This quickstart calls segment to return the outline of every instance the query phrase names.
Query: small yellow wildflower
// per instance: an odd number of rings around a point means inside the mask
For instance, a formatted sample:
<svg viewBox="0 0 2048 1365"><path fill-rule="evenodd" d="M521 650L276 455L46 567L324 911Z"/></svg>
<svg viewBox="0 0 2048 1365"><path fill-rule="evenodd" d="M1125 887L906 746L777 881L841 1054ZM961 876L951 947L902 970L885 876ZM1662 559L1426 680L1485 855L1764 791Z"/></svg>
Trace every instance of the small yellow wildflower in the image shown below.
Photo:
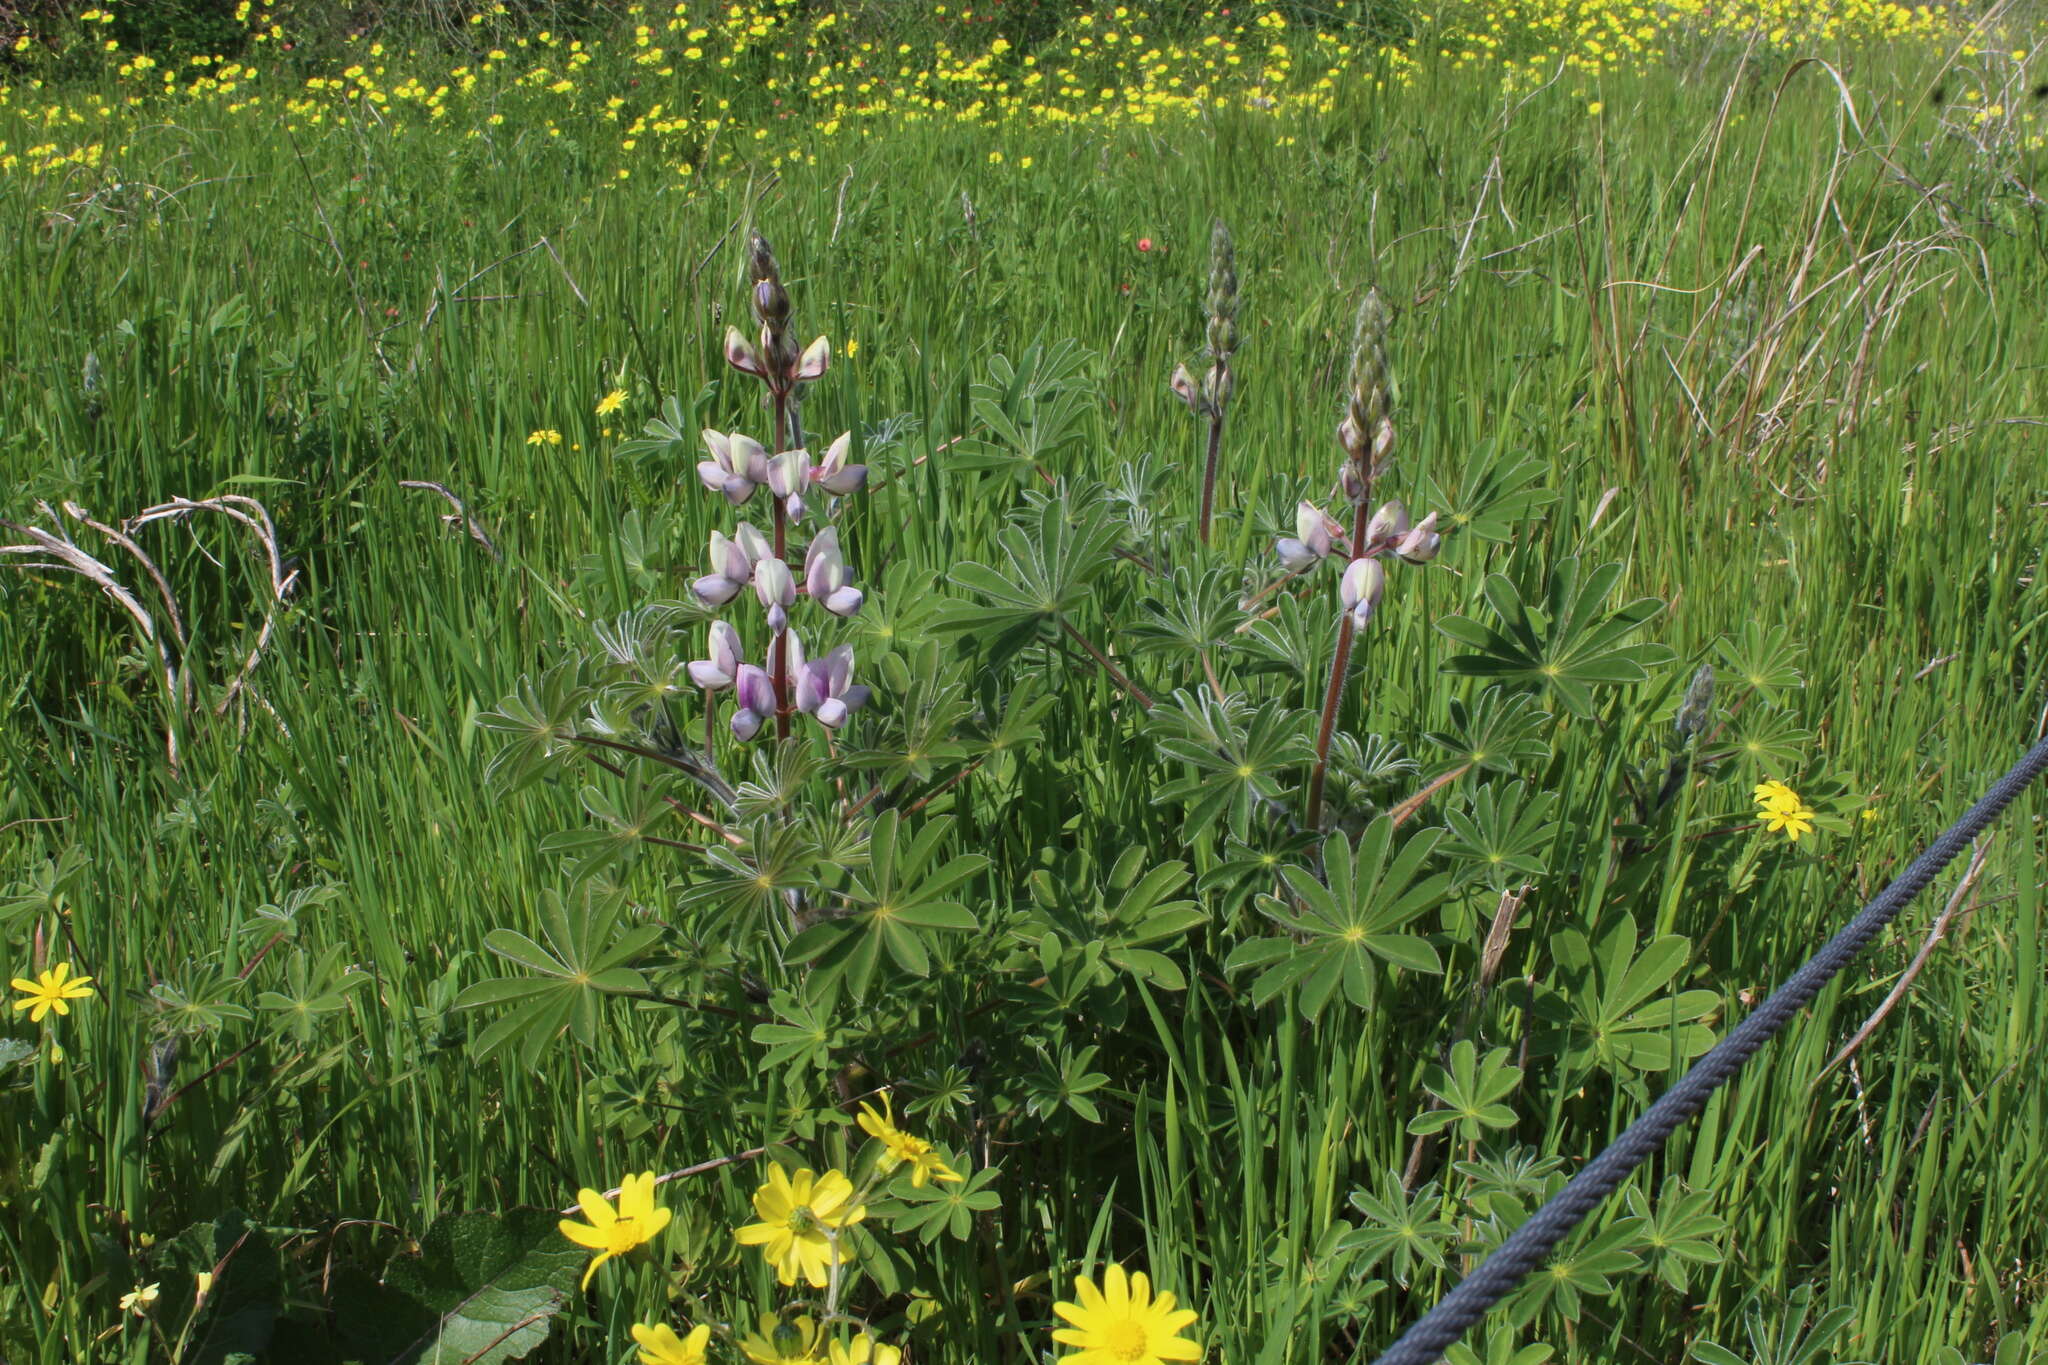
<svg viewBox="0 0 2048 1365"><path fill-rule="evenodd" d="M1587 106L1587 112L1589 116L1597 117L1604 112L1604 102L1598 100L1590 102Z"/></svg>
<svg viewBox="0 0 2048 1365"><path fill-rule="evenodd" d="M835 1340L829 1342L828 1353L829 1365L900 1365L902 1353L898 1347L874 1341L865 1332L857 1334L848 1345Z"/></svg>
<svg viewBox="0 0 2048 1365"><path fill-rule="evenodd" d="M594 410L596 415L601 416L609 415L623 407L627 399L627 391L622 388L614 388L601 399Z"/></svg>
<svg viewBox="0 0 2048 1365"><path fill-rule="evenodd" d="M69 1001L88 998L94 995L89 976L71 977L69 962L61 962L35 979L15 978L10 982L13 988L24 993L23 997L14 1002L15 1011L29 1011L31 1023L40 1023L48 1012L53 1010L60 1016L69 1015Z"/></svg>
<svg viewBox="0 0 2048 1365"><path fill-rule="evenodd" d="M1200 1345L1177 1334L1197 1319L1194 1310L1176 1308L1172 1292L1153 1296L1147 1275L1142 1272L1127 1276L1121 1265L1108 1265L1100 1288L1084 1276L1074 1278L1078 1302L1055 1302L1054 1313L1071 1325L1052 1332L1055 1342L1081 1349L1061 1358L1063 1365L1159 1365L1166 1361L1197 1361L1202 1356Z"/></svg>
<svg viewBox="0 0 2048 1365"><path fill-rule="evenodd" d="M132 1312L139 1316L146 1316L159 1297L160 1283L151 1283L147 1285L140 1285L120 1298L119 1307L122 1312Z"/></svg>
<svg viewBox="0 0 2048 1365"><path fill-rule="evenodd" d="M1796 843L1801 835L1813 833L1815 811L1803 806L1768 808L1761 812L1766 829L1771 832L1784 832L1789 840Z"/></svg>
<svg viewBox="0 0 2048 1365"><path fill-rule="evenodd" d="M883 1091L883 1113L878 1114L868 1104L862 1104L858 1120L860 1127L884 1146L885 1150L878 1162L878 1169L885 1175L906 1164L911 1166L912 1187L922 1188L931 1178L943 1182L959 1182L965 1179L943 1162L928 1141L905 1132L894 1124L892 1106L888 1093Z"/></svg>
<svg viewBox="0 0 2048 1365"><path fill-rule="evenodd" d="M1784 783L1776 780L1768 780L1757 785L1753 790L1754 800L1762 810L1785 809L1796 809L1804 804L1796 791Z"/></svg>
<svg viewBox="0 0 2048 1365"><path fill-rule="evenodd" d="M616 1211L600 1192L586 1188L578 1192L578 1203L589 1224L562 1219L557 1226L564 1236L579 1246L598 1251L581 1282L586 1289L598 1266L652 1240L668 1225L673 1211L654 1205L654 1173L650 1171L623 1180Z"/></svg>
<svg viewBox="0 0 2048 1365"><path fill-rule="evenodd" d="M204 1302L213 1287L215 1277L212 1271L200 1271L195 1277L195 1306Z"/></svg>
<svg viewBox="0 0 2048 1365"><path fill-rule="evenodd" d="M681 1338L665 1323L650 1325L636 1323L631 1328L631 1335L640 1348L639 1360L642 1365L704 1365L710 1328L701 1324Z"/></svg>
<svg viewBox="0 0 2048 1365"><path fill-rule="evenodd" d="M526 441L527 446L560 446L563 439L559 431L552 429L541 429L531 432Z"/></svg>
<svg viewBox="0 0 2048 1365"><path fill-rule="evenodd" d="M806 1167L791 1175L778 1164L770 1166L769 1179L754 1194L753 1207L762 1221L735 1229L735 1238L740 1244L761 1246L764 1257L775 1269L781 1285L795 1285L799 1274L814 1288L826 1288L831 1266L851 1260L846 1248L836 1244L840 1230L865 1219L866 1206L849 1206L855 1192L849 1177L835 1169L818 1176Z"/></svg>
<svg viewBox="0 0 2048 1365"><path fill-rule="evenodd" d="M779 1320L773 1313L759 1316L757 1333L743 1338L739 1344L748 1359L758 1365L808 1365L819 1360L820 1331L814 1319L808 1316L801 1316L787 1322Z"/></svg>

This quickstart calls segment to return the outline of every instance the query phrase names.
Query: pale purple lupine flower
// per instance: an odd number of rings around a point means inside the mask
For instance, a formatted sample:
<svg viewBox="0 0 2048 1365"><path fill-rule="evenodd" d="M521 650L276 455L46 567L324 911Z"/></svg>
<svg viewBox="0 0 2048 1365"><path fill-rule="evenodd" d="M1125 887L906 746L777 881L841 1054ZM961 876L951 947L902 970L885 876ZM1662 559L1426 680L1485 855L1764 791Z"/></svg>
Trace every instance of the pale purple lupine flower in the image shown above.
<svg viewBox="0 0 2048 1365"><path fill-rule="evenodd" d="M749 664L740 664L736 674L736 697L738 707L731 719L731 730L735 737L744 742L754 737L764 722L774 714L776 707L775 691L771 677L765 668Z"/></svg>
<svg viewBox="0 0 2048 1365"><path fill-rule="evenodd" d="M796 705L798 710L811 714L829 729L839 729L851 713L865 704L871 695L868 687L851 683L855 655L851 646L842 644L829 651L823 658L792 670L796 683Z"/></svg>
<svg viewBox="0 0 2048 1365"><path fill-rule="evenodd" d="M846 461L850 450L850 432L845 432L831 443L819 464L809 470L808 481L836 496L843 496L858 491L864 487L868 476L868 467L862 464L848 465Z"/></svg>
<svg viewBox="0 0 2048 1365"><path fill-rule="evenodd" d="M689 661L686 670L694 683L705 690L720 690L733 684L744 663L740 640L732 626L723 621L715 621L710 625L709 658Z"/></svg>
<svg viewBox="0 0 2048 1365"><path fill-rule="evenodd" d="M1333 552L1333 535L1340 530L1319 507L1304 500L1297 507L1297 537L1278 539L1276 549L1284 567L1292 573L1314 566Z"/></svg>
<svg viewBox="0 0 2048 1365"><path fill-rule="evenodd" d="M1367 622L1382 596L1386 579L1385 570L1377 558L1356 558L1348 565L1340 583L1340 600L1344 609L1350 613L1356 624L1362 626Z"/></svg>
<svg viewBox="0 0 2048 1365"><path fill-rule="evenodd" d="M756 564L773 556L767 538L748 523L741 522L730 539L720 532L713 531L710 542L709 572L691 582L692 591L708 605L717 606L728 602L753 580Z"/></svg>
<svg viewBox="0 0 2048 1365"><path fill-rule="evenodd" d="M851 586L851 574L840 552L836 528L828 527L813 538L807 550L805 564L805 588L812 599L837 616L850 617L858 613L864 601L863 591Z"/></svg>
<svg viewBox="0 0 2048 1365"><path fill-rule="evenodd" d="M738 506L748 501L759 484L766 482L767 455L760 443L738 432L727 434L707 429L700 433L711 459L698 462L697 473L707 490L722 493L732 505Z"/></svg>
<svg viewBox="0 0 2048 1365"><path fill-rule="evenodd" d="M1431 512L1404 535L1394 547L1394 553L1404 560L1416 564L1426 563L1435 557L1440 547L1441 537L1435 530L1439 514Z"/></svg>

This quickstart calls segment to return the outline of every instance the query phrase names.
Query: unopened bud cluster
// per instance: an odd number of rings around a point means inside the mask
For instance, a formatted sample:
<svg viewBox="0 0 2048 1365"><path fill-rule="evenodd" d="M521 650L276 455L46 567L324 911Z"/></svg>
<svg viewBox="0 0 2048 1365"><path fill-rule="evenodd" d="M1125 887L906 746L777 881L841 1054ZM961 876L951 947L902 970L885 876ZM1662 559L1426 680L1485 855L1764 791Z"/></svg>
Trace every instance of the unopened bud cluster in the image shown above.
<svg viewBox="0 0 2048 1365"><path fill-rule="evenodd" d="M702 434L707 456L696 467L702 485L737 508L767 489L773 536L742 520L730 534L712 532L706 572L691 583L692 593L709 606L724 606L751 588L772 636L762 665L746 662L739 632L725 620L711 623L708 657L688 662L689 676L710 695L731 688L738 704L729 724L736 739L750 740L772 719L802 712L835 731L869 699L869 688L853 683L854 652L843 644L812 660L791 626L791 612L802 596L833 617L852 618L866 601L843 555L837 528L828 523L811 536L799 562L786 547L788 527L801 523L820 502L827 522L840 511L842 498L865 488L867 467L848 463L851 433L841 434L817 460L799 444L776 452L746 434L705 429ZM797 386L823 377L830 365L829 344L821 336L799 352L790 340L791 306L767 242L756 233L751 245L752 308L761 330L756 344L732 327L725 340L725 357L733 368L762 380L777 416L773 440L780 444L785 412Z"/></svg>
<svg viewBox="0 0 2048 1365"><path fill-rule="evenodd" d="M1199 386L1185 364L1176 366L1169 385L1194 414L1220 421L1228 405L1235 385L1230 360L1237 347L1238 278L1236 273L1233 241L1227 227L1218 219L1212 226L1210 274L1205 306L1208 318L1206 337L1209 366Z"/></svg>
<svg viewBox="0 0 2048 1365"><path fill-rule="evenodd" d="M1442 543L1434 511L1412 524L1406 506L1398 500L1385 501L1365 520L1362 514L1373 484L1387 469L1395 441L1391 376L1386 351L1387 312L1376 291L1371 291L1360 310L1351 359L1345 415L1336 433L1343 457L1338 480L1353 527L1364 526L1354 534L1317 504L1303 500L1297 507L1295 536L1279 538L1275 550L1289 574L1307 572L1335 554L1347 564L1338 590L1341 607L1355 624L1364 625L1381 599L1387 582L1383 560L1389 556L1411 564L1425 564L1436 556Z"/></svg>

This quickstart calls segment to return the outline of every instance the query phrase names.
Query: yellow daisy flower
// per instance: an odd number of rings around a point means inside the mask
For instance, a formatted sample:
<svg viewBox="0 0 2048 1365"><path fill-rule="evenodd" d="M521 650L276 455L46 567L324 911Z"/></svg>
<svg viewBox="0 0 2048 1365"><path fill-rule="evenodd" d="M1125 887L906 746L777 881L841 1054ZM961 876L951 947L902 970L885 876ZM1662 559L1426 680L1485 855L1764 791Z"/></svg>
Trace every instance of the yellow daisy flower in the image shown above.
<svg viewBox="0 0 2048 1365"><path fill-rule="evenodd" d="M599 1265L650 1241L669 1225L672 1210L654 1205L655 1175L650 1171L637 1176L629 1176L622 1182L616 1211L600 1192L586 1188L578 1192L578 1202L589 1224L563 1219L558 1225L563 1235L576 1244L597 1251L581 1283L586 1288Z"/></svg>
<svg viewBox="0 0 2048 1365"><path fill-rule="evenodd" d="M624 406L628 395L624 388L614 388L600 400L594 411L599 416L609 415Z"/></svg>
<svg viewBox="0 0 2048 1365"><path fill-rule="evenodd" d="M1809 834L1813 832L1814 811L1802 805L1789 807L1769 807L1760 813L1769 832L1784 832L1789 840L1796 843L1802 834Z"/></svg>
<svg viewBox="0 0 2048 1365"><path fill-rule="evenodd" d="M1770 780L1758 784L1753 790L1755 802L1764 810L1779 809L1796 809L1804 804L1796 791L1784 783L1776 780Z"/></svg>
<svg viewBox="0 0 2048 1365"><path fill-rule="evenodd" d="M711 1327L701 1324L681 1338L665 1323L649 1325L636 1323L631 1328L631 1335L640 1348L639 1360L642 1365L705 1365L707 1345Z"/></svg>
<svg viewBox="0 0 2048 1365"><path fill-rule="evenodd" d="M563 439L559 431L551 429L541 429L531 432L526 441L527 446L560 446Z"/></svg>
<svg viewBox="0 0 2048 1365"><path fill-rule="evenodd" d="M921 1189L931 1178L943 1182L961 1182L964 1178L945 1164L928 1141L907 1133L894 1125L890 1096L885 1090L882 1095L884 1110L879 1115L868 1104L862 1103L858 1121L861 1128L885 1146L885 1152L878 1162L878 1169L886 1175L901 1165L910 1164L912 1185Z"/></svg>
<svg viewBox="0 0 2048 1365"><path fill-rule="evenodd" d="M1054 1313L1071 1325L1052 1332L1054 1341L1080 1349L1062 1358L1062 1365L1160 1365L1167 1361L1198 1361L1202 1355L1200 1345L1177 1334L1197 1319L1194 1310L1176 1308L1172 1292L1153 1296L1147 1275L1142 1272L1127 1276L1122 1267L1113 1263L1106 1268L1101 1289L1085 1277L1077 1276L1074 1283L1079 1302L1055 1302Z"/></svg>
<svg viewBox="0 0 2048 1365"><path fill-rule="evenodd" d="M770 1166L769 1179L754 1194L753 1206L762 1221L735 1229L736 1240L743 1245L758 1245L783 1285L794 1285L800 1274L813 1288L826 1288L833 1263L844 1264L851 1260L847 1247L836 1244L838 1231L865 1219L865 1206L849 1206L855 1190L847 1176L835 1169L818 1176L806 1167L791 1175L777 1164Z"/></svg>
<svg viewBox="0 0 2048 1365"><path fill-rule="evenodd" d="M70 1012L69 1001L88 998L94 995L89 976L70 977L71 968L69 962L61 962L34 979L16 978L11 981L11 986L25 995L13 1003L16 1011L29 1011L31 1023L40 1023L48 1012L54 1011L62 1017Z"/></svg>

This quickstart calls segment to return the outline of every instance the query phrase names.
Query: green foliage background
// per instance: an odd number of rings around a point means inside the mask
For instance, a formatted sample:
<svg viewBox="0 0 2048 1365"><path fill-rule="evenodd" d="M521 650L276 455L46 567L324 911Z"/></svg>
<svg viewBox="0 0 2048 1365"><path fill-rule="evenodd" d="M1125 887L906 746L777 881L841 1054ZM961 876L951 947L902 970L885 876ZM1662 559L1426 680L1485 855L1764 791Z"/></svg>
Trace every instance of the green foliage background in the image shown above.
<svg viewBox="0 0 2048 1365"><path fill-rule="evenodd" d="M46 1039L16 1016L0 1084L0 1333L11 1361L147 1360L172 1344L116 1324L118 1295L160 1277L169 1305L232 1230L270 1359L318 1359L377 1294L440 1281L433 1246L519 1241L446 1216L569 1203L577 1187L769 1145L812 1164L850 1159L844 1098L892 1081L920 1127L978 1171L971 1203L909 1220L958 1244L876 1249L877 1312L930 1360L1037 1358L1061 1277L1106 1255L1133 1258L1199 1308L1213 1359L1284 1362L1367 1357L1648 1100L1676 1064L1786 972L2037 734L2043 705L2043 224L2028 153L2002 160L1945 132L1923 97L1945 54L1840 53L1859 135L1827 70L1725 50L1685 70L1607 82L1600 119L1559 90L1513 101L1445 71L1308 121L1236 113L1141 131L900 127L832 160L683 186L626 180L578 136L392 137L357 124L286 142L259 122L138 129L125 172L1 184L0 516L53 526L66 499L109 519L177 494L260 497L304 577L250 700L185 726L174 772L151 668L118 614L73 576L0 574L0 880L8 965L71 958L102 986ZM617 786L488 780L504 742L477 721L624 611L682 594L710 529L730 525L674 449L619 450L673 396L681 431L761 422L716 345L745 302L736 246L751 225L772 237L804 331L829 334L842 358L804 410L811 431L856 430L878 477L846 533L903 665L876 703L879 726L923 674L969 678L963 714L990 718L1027 683L1047 706L1038 733L929 806L981 935L937 935L929 980L887 955L826 1004L721 966L691 919L702 863L653 850L624 863L615 904L578 877L559 832L597 829ZM1932 896L1728 1091L1476 1345L1490 1362L1537 1342L1568 1360L1785 1359L1807 1338L1843 1360L2001 1361L2048 1351L2040 811L2031 797L1998 834L1971 908L1852 1065L1827 1062L1891 988L1937 907ZM1304 841L1251 839L1265 796L1297 792L1302 754L1281 713L1319 700L1335 577L1291 598L1255 641L1234 632L1237 576L1330 480L1350 321L1368 281L1392 301L1401 440L1392 491L1464 515L1436 566L1397 573L1347 693L1344 834L1467 761L1418 819L1443 898L1371 958L1261 900L1314 863ZM1071 370L1007 418L1058 416L1033 460L1185 573L1067 562L1057 615L1124 661L1160 705L1149 719L1040 619L996 618L981 587L1071 525L980 415L1034 343L1072 338ZM750 1316L769 1284L728 1242L755 1179L743 1165L678 1184L666 1267L643 1261L562 1302L546 1359L620 1359L632 1320ZM1236 233L1243 339L1215 553L1188 545L1199 437L1164 382L1198 348L1210 217ZM660 981L730 1014L583 991L515 1049L458 996L508 972L508 933L572 965L661 940ZM261 611L244 541L205 521L149 531L190 617L201 672L231 678ZM1640 683L1558 683L1548 631L1605 563L1620 566L1586 614L1628 612ZM1202 713L1176 615L1213 598L1262 719ZM1652 808L1681 694L1702 661L1722 679L1712 729L1672 803ZM1796 847L1752 829L1750 783L1783 777L1822 809L1822 831ZM494 559L401 478L447 484L503 551ZM1499 893L1528 882L1491 977L1483 959Z"/></svg>

